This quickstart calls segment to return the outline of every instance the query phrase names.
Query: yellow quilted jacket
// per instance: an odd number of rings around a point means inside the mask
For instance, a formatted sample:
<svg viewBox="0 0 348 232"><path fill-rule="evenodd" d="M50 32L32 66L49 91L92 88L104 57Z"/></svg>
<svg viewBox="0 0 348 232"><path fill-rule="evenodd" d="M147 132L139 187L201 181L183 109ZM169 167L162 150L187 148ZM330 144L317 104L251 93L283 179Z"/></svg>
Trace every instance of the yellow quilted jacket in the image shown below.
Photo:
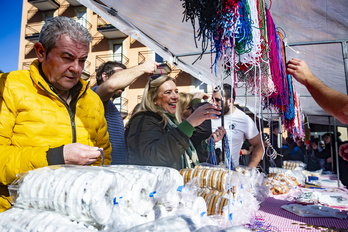
<svg viewBox="0 0 348 232"><path fill-rule="evenodd" d="M17 174L26 172L41 167L48 166L46 153L49 149L76 142L92 146L103 148L105 156L105 164L111 164L111 147L107 130L107 126L104 114L104 107L99 97L88 87L88 83L81 79L82 88L79 94L75 114L60 100L56 93L52 91L47 83L40 74L38 67L39 63L36 59L31 65L29 70L14 71L9 73L0 74L0 212L1 212L11 207L7 186L15 180ZM100 166L100 160L94 164Z"/></svg>

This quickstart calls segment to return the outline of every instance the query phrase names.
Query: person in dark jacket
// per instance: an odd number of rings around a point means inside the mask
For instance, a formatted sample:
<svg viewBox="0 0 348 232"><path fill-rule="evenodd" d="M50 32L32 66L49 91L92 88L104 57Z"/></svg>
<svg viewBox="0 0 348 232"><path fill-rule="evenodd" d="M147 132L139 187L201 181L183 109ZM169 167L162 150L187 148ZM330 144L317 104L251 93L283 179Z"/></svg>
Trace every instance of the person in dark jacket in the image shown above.
<svg viewBox="0 0 348 232"><path fill-rule="evenodd" d="M195 127L199 125L204 121L208 119L216 119L220 113L221 108L207 103L196 110L185 120L179 123L175 115L177 104L179 97L178 90L175 83L175 79L165 75L160 76L151 76L145 87L139 110L133 114L126 126L125 136L129 155L129 163L137 165L147 165L172 167L179 170L183 168L193 168L198 162L197 154L190 140Z"/></svg>
<svg viewBox="0 0 348 232"><path fill-rule="evenodd" d="M333 136L331 133L327 133L322 136L324 142L324 146L322 150L316 149L315 150L315 156L320 159L323 159L324 161L324 167L323 165L324 171L329 171L336 172L336 163L335 165L336 157L335 158L336 151L335 144Z"/></svg>

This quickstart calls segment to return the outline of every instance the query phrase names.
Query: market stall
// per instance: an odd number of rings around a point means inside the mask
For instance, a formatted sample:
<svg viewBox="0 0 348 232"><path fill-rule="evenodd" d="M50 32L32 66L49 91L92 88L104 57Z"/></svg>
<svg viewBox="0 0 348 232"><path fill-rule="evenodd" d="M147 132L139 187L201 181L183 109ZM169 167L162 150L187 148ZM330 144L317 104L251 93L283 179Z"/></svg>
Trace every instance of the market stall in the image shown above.
<svg viewBox="0 0 348 232"><path fill-rule="evenodd" d="M321 0L271 1L266 0L265 3L270 11L277 29L283 33L287 60L297 57L306 61L315 75L327 85L346 94L348 74L347 56L348 26L347 12L348 8L348 1ZM124 0L78 0L84 5L106 19L118 29L124 33L139 41L163 57L168 63L189 73L196 78L207 84L211 85L216 79L211 69L212 60L215 56L210 51L209 47L200 59L196 60L202 53L201 41L197 41L196 47L194 34L199 28L198 22L195 29L190 22L184 20L184 14L183 1L178 0L158 1L146 0L139 2ZM309 116L309 123L328 124L329 115L318 106L304 86L294 81L294 88L298 94L304 114ZM247 107L253 112L257 112L260 105L257 100L242 87L237 89L237 98L236 102ZM267 112L263 111L262 116L267 117ZM338 126L343 124L336 122Z"/></svg>
<svg viewBox="0 0 348 232"><path fill-rule="evenodd" d="M202 164L192 169L176 170L164 167L136 166L127 165L119 166L86 167L72 166L54 166L33 170L20 176L9 188L13 202L13 208L0 214L0 231L134 231L285 231L325 231L329 228L341 231L348 229L347 211L348 193L346 189L339 188L338 181L332 180L333 176L326 176L316 172L312 173L305 172L303 164L288 162L280 169L273 168L267 176L255 169L239 167L235 170L229 170L224 167ZM195 46L191 22L183 21L182 1L138 1L135 7L134 1L122 0L78 0L85 5L109 21L122 31L153 49L165 59L205 82L214 86L226 80L217 75L229 70L212 72L212 53ZM283 43L287 56L292 52L313 64L313 54L321 58L318 65L328 67L322 72L324 77L333 76L326 82L335 81L339 90L345 91L344 66L336 54L341 51L337 44L346 44L348 19L345 15L348 8L347 1L342 0L333 4L329 1L309 1L292 1L274 2L271 9L275 14L274 21L279 23L285 32ZM322 34L330 27L330 33L320 39L328 41L320 53L311 49L293 49L294 44L300 44L303 39L308 44L316 42L308 40L304 33L313 35ZM316 26L317 31L309 27L299 27L307 18L306 10L310 8L311 16L316 16L315 12L322 12L323 8L327 9L325 15L311 20L313 24L325 25L325 29ZM239 101L244 101L246 106L258 112L260 105L257 98L247 98L244 88L239 88ZM307 99L301 104L307 113L326 115L313 101ZM280 20L290 12L297 16L290 20ZM225 60L217 68L226 67L230 62ZM227 80L234 84L238 81L234 78ZM287 79L288 87L292 87L290 79ZM304 90L294 84L297 90ZM343 54L347 54L347 50L343 49ZM296 40L294 34L300 35ZM287 98L294 100L295 96Z"/></svg>
<svg viewBox="0 0 348 232"><path fill-rule="evenodd" d="M161 167L122 165L117 166L87 167L64 165L41 168L22 174L9 188L13 202L13 208L0 214L0 231L140 231L283 231L322 231L328 228L335 228L337 232L348 228L348 190L336 187L337 181L331 176L322 175L318 172L310 173L300 168L286 169L285 167L272 170L270 175L266 176L255 169L240 167L235 171L228 170L220 166L202 164L193 169L183 169L179 171L171 168ZM317 187L308 188L310 184Z"/></svg>

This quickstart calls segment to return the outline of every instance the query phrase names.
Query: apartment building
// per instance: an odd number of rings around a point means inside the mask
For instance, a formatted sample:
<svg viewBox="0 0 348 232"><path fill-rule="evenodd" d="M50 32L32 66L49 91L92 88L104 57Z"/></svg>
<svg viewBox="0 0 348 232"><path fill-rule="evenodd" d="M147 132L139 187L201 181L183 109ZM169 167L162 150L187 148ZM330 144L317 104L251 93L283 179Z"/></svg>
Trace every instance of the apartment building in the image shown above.
<svg viewBox="0 0 348 232"><path fill-rule="evenodd" d="M129 68L142 63L147 59L153 59L160 63L165 62L162 58L153 51L136 40L123 33L101 17L75 0L23 0L20 46L18 69L29 69L31 63L36 57L34 49L34 45L38 40L39 33L43 25L48 18L58 16L65 16L70 17L76 20L86 27L90 32L93 38L90 49L90 53L86 62L82 78L89 81L92 88L96 83L96 69L103 63L107 61L113 60L121 62ZM126 122L135 105L140 102L142 95L143 89L148 79L145 76L140 78L125 90L121 97L113 101L122 114ZM184 72L172 65L168 64L170 71L169 75L176 78L179 91L190 92L198 91L198 87L202 90L206 91L206 86L186 72Z"/></svg>

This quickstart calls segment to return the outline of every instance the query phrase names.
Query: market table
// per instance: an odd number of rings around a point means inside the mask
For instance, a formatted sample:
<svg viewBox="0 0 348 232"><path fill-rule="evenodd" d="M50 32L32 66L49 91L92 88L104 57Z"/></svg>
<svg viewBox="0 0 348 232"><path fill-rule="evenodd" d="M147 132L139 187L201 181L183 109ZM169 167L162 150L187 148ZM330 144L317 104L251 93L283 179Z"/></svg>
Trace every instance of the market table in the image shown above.
<svg viewBox="0 0 348 232"><path fill-rule="evenodd" d="M342 219L331 217L305 217L299 216L280 207L282 206L294 203L294 197L302 188L291 190L290 194L280 195L276 195L269 197L263 202L261 203L259 211L257 216L259 220L264 221L265 225L269 226L269 231L279 231L283 232L290 231L337 231L344 231L348 232L348 219ZM348 190L343 187L334 187L333 184L337 180L336 176L332 175L326 175L321 177L322 183L326 184L327 182L328 186L321 186L327 191L331 191L335 193L340 193L343 195L348 197ZM348 210L348 205L342 208L343 212ZM323 190L319 190L313 189L313 191L325 191Z"/></svg>

